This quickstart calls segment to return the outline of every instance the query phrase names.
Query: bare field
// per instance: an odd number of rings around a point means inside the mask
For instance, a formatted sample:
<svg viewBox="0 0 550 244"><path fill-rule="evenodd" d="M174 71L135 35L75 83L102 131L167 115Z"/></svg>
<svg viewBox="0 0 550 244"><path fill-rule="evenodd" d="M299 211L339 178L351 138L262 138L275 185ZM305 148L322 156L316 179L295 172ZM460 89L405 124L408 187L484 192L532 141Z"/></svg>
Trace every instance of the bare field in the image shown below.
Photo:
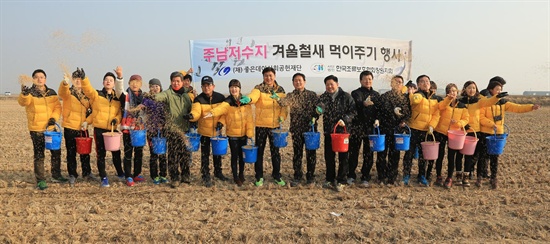
<svg viewBox="0 0 550 244"><path fill-rule="evenodd" d="M371 188L347 187L341 193L321 188L325 172L322 150L318 151L317 179L315 185L294 188L277 186L272 183L270 160L267 156L264 165L267 184L259 188L252 186L254 172L253 165L247 165L245 186L239 188L231 182L214 181L215 187L205 188L200 180L199 153L193 153L192 183L173 190L166 185L154 186L150 180L148 165L148 147L145 151L143 172L148 181L130 188L114 177L115 171L108 154L107 169L111 184L111 188L99 188L99 182L78 181L73 189L67 184L49 183L46 191L36 190L32 162L32 144L27 130L24 109L14 100L0 100L0 194L2 202L0 206L0 242L7 243L36 242L44 243L147 242L245 242L249 243L268 242L298 243L413 242L425 243L442 242L550 242L550 129L550 106L525 114L507 114L506 121L511 130L504 154L500 157L499 174L499 189L491 190L487 181L481 188L474 187L464 188L455 186L450 190L434 186L426 188L413 183L411 187L373 184ZM292 174L291 147L282 149L282 172L285 180L290 180ZM230 177L229 156L223 158L224 174ZM92 172L97 175L94 153L92 155ZM62 169L66 177L66 165L63 152ZM49 173L49 152L46 152L46 168ZM417 166L415 160L413 176Z"/></svg>

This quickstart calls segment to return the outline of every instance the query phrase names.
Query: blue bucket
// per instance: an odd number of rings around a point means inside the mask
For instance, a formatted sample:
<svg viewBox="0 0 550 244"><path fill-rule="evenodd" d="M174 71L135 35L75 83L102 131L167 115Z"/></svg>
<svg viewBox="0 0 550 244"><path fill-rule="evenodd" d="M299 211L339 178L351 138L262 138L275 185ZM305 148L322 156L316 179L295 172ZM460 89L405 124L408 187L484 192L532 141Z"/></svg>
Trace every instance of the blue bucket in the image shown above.
<svg viewBox="0 0 550 244"><path fill-rule="evenodd" d="M377 130L377 134L369 135L369 142L371 151L375 152L379 152L384 151L385 147L385 135L380 135L380 131L379 127L375 127L377 128L373 129L373 133L376 133L376 129Z"/></svg>
<svg viewBox="0 0 550 244"><path fill-rule="evenodd" d="M496 130L494 131L494 135L492 136L487 136L486 139L487 147L487 151L488 155L501 155L503 152L506 143L507 135L508 137L510 131L508 127L509 126L505 126L509 132L504 134L498 135L496 134Z"/></svg>
<svg viewBox="0 0 550 244"><path fill-rule="evenodd" d="M58 123L56 123L57 129L58 127L59 132L55 131L49 131L48 132L47 127L45 132L44 133L45 145L45 149L50 150L60 150L61 146L62 134L61 129Z"/></svg>
<svg viewBox="0 0 550 244"><path fill-rule="evenodd" d="M187 145L187 150L192 151L190 152L195 152L199 150L200 142L201 135L197 133L188 133L186 134L185 134L188 139L189 143Z"/></svg>
<svg viewBox="0 0 550 244"><path fill-rule="evenodd" d="M146 130L130 130L131 144L134 147L141 147L145 146L146 142Z"/></svg>
<svg viewBox="0 0 550 244"><path fill-rule="evenodd" d="M315 150L319 148L320 146L320 133L318 132L304 132L304 137L306 150Z"/></svg>
<svg viewBox="0 0 550 244"><path fill-rule="evenodd" d="M286 139L288 135L288 131L283 131L281 128L272 130L273 136L273 143L275 147L280 147L278 148L285 147L288 145L288 144Z"/></svg>
<svg viewBox="0 0 550 244"><path fill-rule="evenodd" d="M154 154L166 154L166 138L162 137L160 137L160 131L159 129L157 136L152 138L152 149Z"/></svg>
<svg viewBox="0 0 550 244"><path fill-rule="evenodd" d="M405 125L407 128L409 132L409 134L398 134L396 130L397 129L394 129L395 147L396 150L401 151L408 151L410 147L410 142L411 132L410 128L406 125Z"/></svg>
<svg viewBox="0 0 550 244"><path fill-rule="evenodd" d="M211 137L212 153L213 155L218 156L219 156L227 154L228 142L228 138L223 136L218 136L214 137Z"/></svg>
<svg viewBox="0 0 550 244"><path fill-rule="evenodd" d="M249 145L242 146L243 155L243 159L245 163L249 163L252 164L256 162L257 158L257 153L258 147L253 145L251 142Z"/></svg>

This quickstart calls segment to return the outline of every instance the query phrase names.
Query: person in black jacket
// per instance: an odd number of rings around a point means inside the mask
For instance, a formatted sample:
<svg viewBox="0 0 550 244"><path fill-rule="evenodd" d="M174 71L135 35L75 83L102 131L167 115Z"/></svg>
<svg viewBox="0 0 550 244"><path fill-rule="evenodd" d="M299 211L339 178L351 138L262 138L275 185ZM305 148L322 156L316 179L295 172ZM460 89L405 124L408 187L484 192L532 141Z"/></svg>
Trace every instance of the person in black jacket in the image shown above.
<svg viewBox="0 0 550 244"><path fill-rule="evenodd" d="M378 119L375 122L375 126L380 126L380 133L385 135L385 150L381 152L377 153L377 170L387 173L381 177L387 179L387 184L394 184L398 174L398 168L400 157L400 151L396 150L395 145L395 133L410 132L405 128L406 124L406 121L410 118L411 114L409 98L407 94L403 94L403 77L398 75L391 79L391 90L381 95L376 105Z"/></svg>
<svg viewBox="0 0 550 244"><path fill-rule="evenodd" d="M372 130L371 126L374 124L376 117L375 101L379 98L380 94L372 88L373 74L369 71L363 71L359 75L361 87L351 92L351 96L353 97L357 114L352 123L353 125L352 132L350 138L349 163L348 184L353 184L356 178L356 174L355 171L358 165L359 159L359 153L362 143L363 145L363 164L361 170L362 175L361 180L363 186L368 186L369 182L371 179L370 172L374 162L373 157L373 153L370 149L368 136ZM377 161L378 180L382 180L385 173Z"/></svg>
<svg viewBox="0 0 550 244"><path fill-rule="evenodd" d="M293 160L294 178L291 183L291 186L298 186L303 177L302 164L303 151L305 143L304 132L310 132L313 126L314 131L317 131L317 123L316 121L319 116L316 112L316 107L319 99L316 93L305 88L306 78L304 74L300 73L295 73L292 78L294 88L294 91L288 94L280 103L284 106L289 106L290 110L290 126L289 130L292 134L293 148ZM316 164L316 150L306 150L306 159L307 165L306 170L306 184L310 184L314 182L314 175Z"/></svg>
<svg viewBox="0 0 550 244"><path fill-rule="evenodd" d="M332 145L331 134L336 123L340 126L336 126L336 133L343 133L344 129L340 127L350 127L354 118L357 114L354 101L350 94L342 90L339 86L337 77L333 75L329 75L324 80L326 90L320 97L320 102L317 111L322 112L323 116L324 146L324 154L326 162L326 181L323 187L333 187L338 191L342 191L343 187L342 183L346 183L348 171L348 152L340 152L338 155L339 163L338 170L338 174L336 177L335 166L336 165L335 158L336 154L332 149Z"/></svg>

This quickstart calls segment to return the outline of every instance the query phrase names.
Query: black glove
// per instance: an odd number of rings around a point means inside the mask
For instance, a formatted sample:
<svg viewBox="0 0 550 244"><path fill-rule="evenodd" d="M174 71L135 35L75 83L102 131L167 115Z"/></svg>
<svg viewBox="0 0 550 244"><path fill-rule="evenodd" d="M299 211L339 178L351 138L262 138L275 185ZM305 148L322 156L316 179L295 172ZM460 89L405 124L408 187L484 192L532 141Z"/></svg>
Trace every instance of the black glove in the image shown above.
<svg viewBox="0 0 550 244"><path fill-rule="evenodd" d="M470 129L470 125L468 123L464 128L465 130L469 130Z"/></svg>
<svg viewBox="0 0 550 244"><path fill-rule="evenodd" d="M26 95L27 95L31 92L31 88L25 87L27 86L22 85L21 88L21 94Z"/></svg>
<svg viewBox="0 0 550 244"><path fill-rule="evenodd" d="M195 117L190 113L189 114L185 114L183 115L183 119L187 120L191 120Z"/></svg>
<svg viewBox="0 0 550 244"><path fill-rule="evenodd" d="M508 92L502 92L500 93L495 97L500 98L508 96Z"/></svg>
<svg viewBox="0 0 550 244"><path fill-rule="evenodd" d="M76 77L79 78L84 79L85 77L85 73L83 69L84 68L79 68L77 67L78 76Z"/></svg>
<svg viewBox="0 0 550 244"><path fill-rule="evenodd" d="M50 118L48 121L48 122L47 126L51 126L55 125L55 121L56 122L54 118Z"/></svg>
<svg viewBox="0 0 550 244"><path fill-rule="evenodd" d="M114 118L111 122L111 125L114 126L117 124L117 120L115 119Z"/></svg>
<svg viewBox="0 0 550 244"><path fill-rule="evenodd" d="M223 124L221 122L217 122L216 129L217 130L221 130L223 128Z"/></svg>

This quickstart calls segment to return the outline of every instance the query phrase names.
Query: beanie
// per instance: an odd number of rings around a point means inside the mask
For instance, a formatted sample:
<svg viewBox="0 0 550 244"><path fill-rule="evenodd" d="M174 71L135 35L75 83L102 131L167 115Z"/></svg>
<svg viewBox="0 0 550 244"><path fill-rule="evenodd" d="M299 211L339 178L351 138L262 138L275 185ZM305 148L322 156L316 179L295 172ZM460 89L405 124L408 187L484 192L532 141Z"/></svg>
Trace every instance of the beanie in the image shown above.
<svg viewBox="0 0 550 244"><path fill-rule="evenodd" d="M160 80L156 78L154 78L149 81L149 85L156 85L160 86L161 90L162 88L162 86Z"/></svg>
<svg viewBox="0 0 550 244"><path fill-rule="evenodd" d="M129 81L136 80L140 80L141 82L142 78L140 75L135 74L131 76L129 80Z"/></svg>

